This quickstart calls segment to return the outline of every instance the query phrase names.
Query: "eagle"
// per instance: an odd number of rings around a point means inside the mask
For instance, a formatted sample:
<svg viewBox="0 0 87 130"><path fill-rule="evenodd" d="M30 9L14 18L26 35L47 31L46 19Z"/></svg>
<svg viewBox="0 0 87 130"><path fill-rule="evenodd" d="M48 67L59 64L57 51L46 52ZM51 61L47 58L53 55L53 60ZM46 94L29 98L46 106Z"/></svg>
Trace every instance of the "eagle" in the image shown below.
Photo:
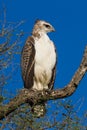
<svg viewBox="0 0 87 130"><path fill-rule="evenodd" d="M24 88L31 89L38 91L42 91L45 90L49 91L53 89L55 79L56 67L56 51L55 46L53 42L49 37L47 34L50 32L54 32L55 30L53 26L49 23L43 20L37 20L36 19L35 24L32 30L32 35L28 37L22 50L21 61L22 75L24 83Z"/></svg>

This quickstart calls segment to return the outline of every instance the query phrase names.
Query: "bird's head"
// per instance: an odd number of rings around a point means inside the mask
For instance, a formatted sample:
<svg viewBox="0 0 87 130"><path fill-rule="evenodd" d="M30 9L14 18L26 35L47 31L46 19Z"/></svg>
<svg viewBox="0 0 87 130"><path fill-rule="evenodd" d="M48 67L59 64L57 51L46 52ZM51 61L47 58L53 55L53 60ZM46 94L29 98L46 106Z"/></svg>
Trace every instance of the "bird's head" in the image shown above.
<svg viewBox="0 0 87 130"><path fill-rule="evenodd" d="M37 20L35 23L33 30L33 32L42 32L47 33L55 31L54 27L49 23L45 21L41 20Z"/></svg>

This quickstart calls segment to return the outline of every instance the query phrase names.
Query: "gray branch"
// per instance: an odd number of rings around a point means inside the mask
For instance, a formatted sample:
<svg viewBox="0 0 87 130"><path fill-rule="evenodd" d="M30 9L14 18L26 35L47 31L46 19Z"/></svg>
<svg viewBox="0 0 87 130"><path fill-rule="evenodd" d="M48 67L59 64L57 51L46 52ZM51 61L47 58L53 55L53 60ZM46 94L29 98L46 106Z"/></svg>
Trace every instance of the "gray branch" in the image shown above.
<svg viewBox="0 0 87 130"><path fill-rule="evenodd" d="M2 119L18 108L19 106L28 102L29 103L33 102L35 105L43 101L52 100L63 98L65 98L73 94L77 88L84 75L86 74L87 70L87 46L86 46L82 60L82 61L79 67L74 75L71 80L70 83L63 88L62 89L52 90L50 93L48 92L37 91L25 89L21 90L21 92L7 104L3 106L0 106L0 119Z"/></svg>

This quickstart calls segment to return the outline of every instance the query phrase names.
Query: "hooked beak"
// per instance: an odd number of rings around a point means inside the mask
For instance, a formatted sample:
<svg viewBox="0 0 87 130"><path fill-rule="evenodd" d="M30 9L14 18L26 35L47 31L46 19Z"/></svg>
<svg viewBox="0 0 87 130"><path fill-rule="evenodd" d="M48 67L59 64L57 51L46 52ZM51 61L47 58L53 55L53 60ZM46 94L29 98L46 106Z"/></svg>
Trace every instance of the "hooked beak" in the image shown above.
<svg viewBox="0 0 87 130"><path fill-rule="evenodd" d="M53 26L52 28L52 32L55 32L55 30Z"/></svg>

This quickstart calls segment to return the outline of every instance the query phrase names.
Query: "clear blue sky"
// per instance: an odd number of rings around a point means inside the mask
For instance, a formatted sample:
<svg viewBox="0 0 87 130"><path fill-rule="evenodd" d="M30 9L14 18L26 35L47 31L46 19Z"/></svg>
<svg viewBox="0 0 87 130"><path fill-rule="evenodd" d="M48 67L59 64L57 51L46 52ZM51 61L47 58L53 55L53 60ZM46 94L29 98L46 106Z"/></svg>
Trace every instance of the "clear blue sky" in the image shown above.
<svg viewBox="0 0 87 130"><path fill-rule="evenodd" d="M26 34L24 37L24 39L23 44L28 35L30 35L34 22L36 19L40 19L45 20L51 23L54 27L56 31L57 32L49 34L50 37L54 42L57 49L58 57L57 75L56 78L55 88L63 87L64 86L69 82L79 65L80 64L84 49L87 44L87 1L85 0L0 0L0 7L1 9L3 2L6 6L7 10L7 21L17 22L23 20L27 21L23 27L23 31L24 30ZM86 74L84 78L81 82L78 88L74 94L70 97L73 101L75 104L79 99L79 105L83 102L81 109L81 113L83 110L87 110L87 76ZM22 87L22 83L20 86L19 84L14 87L16 87L16 90L18 86ZM10 82L8 87L13 85ZM15 88L10 88L14 90ZM17 73L16 76L19 76ZM84 102L83 100L84 98Z"/></svg>

